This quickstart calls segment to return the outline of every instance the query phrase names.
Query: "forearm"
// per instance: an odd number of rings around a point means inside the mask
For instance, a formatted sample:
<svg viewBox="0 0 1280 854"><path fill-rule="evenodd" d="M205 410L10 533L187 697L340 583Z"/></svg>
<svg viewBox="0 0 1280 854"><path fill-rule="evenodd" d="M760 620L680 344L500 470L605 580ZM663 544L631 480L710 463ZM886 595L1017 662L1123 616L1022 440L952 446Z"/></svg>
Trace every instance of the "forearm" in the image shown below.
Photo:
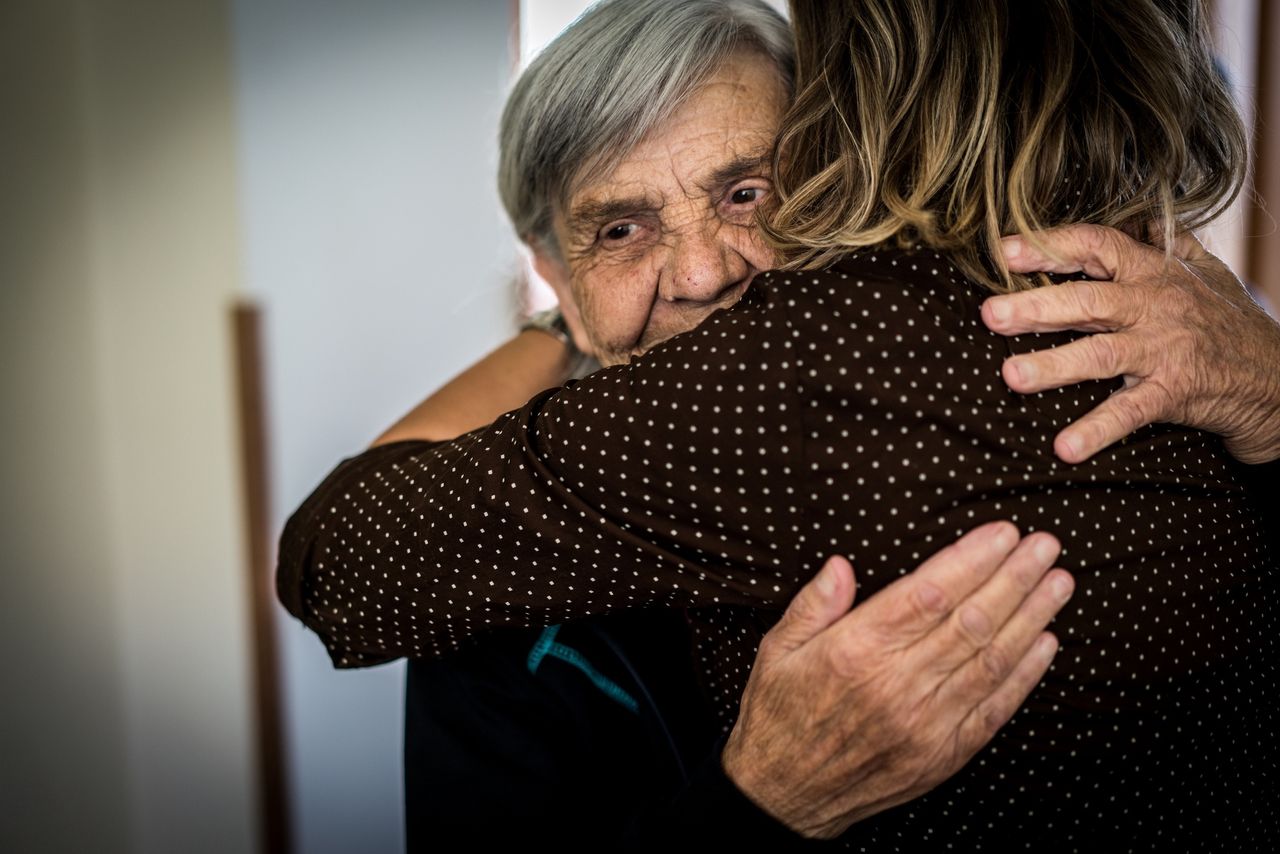
<svg viewBox="0 0 1280 854"><path fill-rule="evenodd" d="M525 330L501 345L432 394L379 436L371 445L376 446L404 440L447 441L491 423L501 414L519 408L539 392L563 384L566 380L573 365L573 354L569 347L551 335L535 330Z"/></svg>
<svg viewBox="0 0 1280 854"><path fill-rule="evenodd" d="M770 493L746 491L747 470L723 477L719 467L704 465L707 445L673 441L673 428L649 390L663 390L675 340L626 365L598 371L574 385L548 390L482 428L446 442L389 442L405 433L387 433L384 444L341 464L290 519L281 541L279 577L281 601L325 640L337 666L360 666L399 657L447 655L474 637L502 627L544 625L612 611L650 606L746 605L772 607L784 605L800 575L802 501L776 504ZM747 399L761 433L801 435L799 406L779 406L773 391L792 375L785 363L773 363L755 386L759 399ZM711 437L740 434L742 399L733 385L718 382L703 389L698 430ZM799 442L771 442L759 449L759 464L773 472L770 488L799 494L794 482L804 468ZM778 532L768 541L754 537L740 516L767 514ZM733 503L706 498L727 487L742 491ZM715 321L732 325L737 315Z"/></svg>
<svg viewBox="0 0 1280 854"><path fill-rule="evenodd" d="M772 543L756 544L737 528L703 538L717 551L691 562L691 554L654 527L654 507L641 502L591 501L565 479L566 461L546 452L553 424L567 422L566 413L582 411L590 391L558 406L551 420L537 415L548 401L575 389L561 389L540 395L523 408L499 417L493 424L448 442L403 441L372 448L340 464L290 518L281 537L277 578L279 597L289 611L322 637L337 667L369 666L401 657L437 657L452 653L476 638L504 626L535 626L648 605L679 607L721 604L780 605L789 593L781 584L755 584L750 567L771 564L779 554L795 557L796 549L785 540L776 554ZM666 524L686 530L693 521L676 516ZM644 470L631 468L632 479L639 481ZM792 576L795 568L783 564L783 576ZM621 496L625 487L607 491Z"/></svg>

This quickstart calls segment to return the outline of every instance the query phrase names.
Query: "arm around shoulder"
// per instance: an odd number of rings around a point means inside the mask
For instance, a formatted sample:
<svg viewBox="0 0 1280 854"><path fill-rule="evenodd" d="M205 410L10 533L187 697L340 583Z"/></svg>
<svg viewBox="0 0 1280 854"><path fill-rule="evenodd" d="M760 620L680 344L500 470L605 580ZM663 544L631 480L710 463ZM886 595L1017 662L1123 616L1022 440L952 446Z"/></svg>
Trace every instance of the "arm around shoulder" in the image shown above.
<svg viewBox="0 0 1280 854"><path fill-rule="evenodd" d="M749 347L768 348L767 340L737 346L734 358L762 365L747 384L740 373L711 366L724 327L747 322L752 308L740 304L691 333L677 337L630 363L594 373L578 383L541 393L521 409L447 443L404 442L377 447L339 467L292 519L282 545L281 598L323 638L337 666L358 666L402 656L438 656L500 626L534 626L641 606L782 605L798 585L801 501L781 501L758 489L763 470L778 494L801 475L798 407L778 407L779 388L790 388L791 372L784 362L754 357ZM753 536L748 519L768 516L778 532L767 540Z"/></svg>

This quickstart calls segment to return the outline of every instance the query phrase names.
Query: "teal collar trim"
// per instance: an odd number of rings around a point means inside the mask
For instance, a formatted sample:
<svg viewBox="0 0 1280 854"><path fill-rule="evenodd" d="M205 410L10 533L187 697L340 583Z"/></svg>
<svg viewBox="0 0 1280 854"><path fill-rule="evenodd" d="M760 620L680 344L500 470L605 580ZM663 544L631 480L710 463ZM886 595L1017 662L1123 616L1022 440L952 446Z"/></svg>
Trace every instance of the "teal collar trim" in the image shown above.
<svg viewBox="0 0 1280 854"><path fill-rule="evenodd" d="M579 670L606 696L635 713L639 714L639 705L633 696L599 671L577 650L555 641L561 625L554 625L546 628L535 643L530 652L527 661L529 672L535 676L542 661L548 657L560 660Z"/></svg>
<svg viewBox="0 0 1280 854"><path fill-rule="evenodd" d="M539 666L554 644L556 636L561 626L559 624L546 627L530 651L527 661L527 665L530 673L536 675Z"/></svg>

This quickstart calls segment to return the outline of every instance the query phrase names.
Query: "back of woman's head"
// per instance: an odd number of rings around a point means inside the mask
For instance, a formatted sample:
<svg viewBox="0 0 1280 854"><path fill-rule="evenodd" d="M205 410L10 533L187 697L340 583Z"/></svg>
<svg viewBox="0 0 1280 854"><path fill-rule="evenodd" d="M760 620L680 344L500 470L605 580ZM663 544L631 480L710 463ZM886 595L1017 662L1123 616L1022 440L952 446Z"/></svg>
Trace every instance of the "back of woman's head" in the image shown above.
<svg viewBox="0 0 1280 854"><path fill-rule="evenodd" d="M797 41L797 98L782 127L775 173L778 200L764 229L788 267L819 267L850 248L896 242L924 244L951 252L966 274L996 290L1023 288L1029 283L1008 275L996 249L1000 235L1071 222L1098 223L1170 243L1175 230L1203 225L1231 203L1243 180L1247 149L1244 130L1211 54L1203 11L1196 0L792 0L792 19Z"/></svg>

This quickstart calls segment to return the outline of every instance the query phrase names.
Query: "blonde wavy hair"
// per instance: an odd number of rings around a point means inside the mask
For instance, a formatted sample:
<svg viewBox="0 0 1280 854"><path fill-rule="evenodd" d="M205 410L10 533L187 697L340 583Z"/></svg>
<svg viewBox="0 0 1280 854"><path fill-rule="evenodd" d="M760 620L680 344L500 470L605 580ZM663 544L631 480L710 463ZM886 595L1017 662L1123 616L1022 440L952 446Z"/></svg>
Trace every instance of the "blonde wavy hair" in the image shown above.
<svg viewBox="0 0 1280 854"><path fill-rule="evenodd" d="M1200 227L1218 215L1238 195L1245 175L1247 144L1243 126L1212 57L1203 8L1193 0L792 0L792 21L797 43L796 100L783 121L774 162L775 200L761 225L787 269L822 268L851 249L891 243L922 244L948 252L965 275L999 293L1031 287L1032 281L1010 274L998 249L1000 236L1075 222L1104 224L1169 247L1178 230Z"/></svg>

